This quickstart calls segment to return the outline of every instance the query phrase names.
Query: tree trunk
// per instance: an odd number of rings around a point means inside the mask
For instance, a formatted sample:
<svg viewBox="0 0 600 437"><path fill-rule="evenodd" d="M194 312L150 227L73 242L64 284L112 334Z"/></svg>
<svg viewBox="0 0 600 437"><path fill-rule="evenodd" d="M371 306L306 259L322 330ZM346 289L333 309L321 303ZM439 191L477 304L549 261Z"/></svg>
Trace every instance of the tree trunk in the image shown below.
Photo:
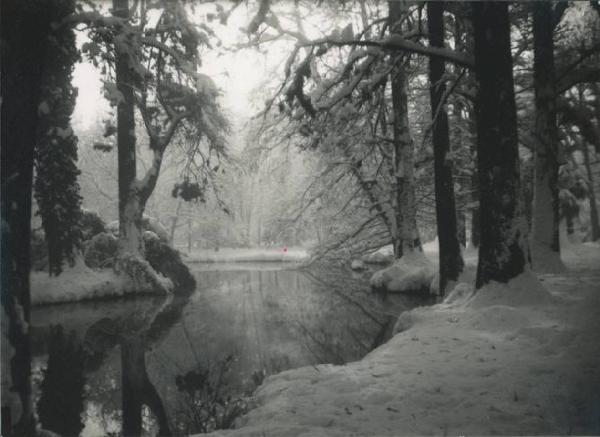
<svg viewBox="0 0 600 437"><path fill-rule="evenodd" d="M465 147L464 143L471 145L472 143L468 137L464 135L462 130L465 123L463 113L467 111L466 106L461 98L456 98L453 102L453 115L454 119L452 131L451 143L457 151ZM467 243L467 221L466 206L468 203L468 194L462 185L461 190L455 197L458 240L462 247L466 247ZM464 29L464 25L460 16L454 14L454 38L455 50L466 52L466 43L462 41L466 33ZM454 72L458 74L458 69L454 66ZM444 27L441 28L443 33ZM441 43L443 46L443 38Z"/></svg>
<svg viewBox="0 0 600 437"><path fill-rule="evenodd" d="M1 115L1 218L1 265L2 341L8 340L10 344L8 350L15 353L9 359L11 391L15 396L3 391L2 399L4 416L8 415L6 407L11 408L10 415L18 421L12 428L13 435L35 435L36 422L33 405L31 377L31 355L29 327L30 317L30 283L29 285L32 182L33 164L40 92L40 83L46 46L50 30L49 13L50 2L30 0L12 0L3 2L1 18L1 77L2 110ZM2 429L11 429L11 424L3 424Z"/></svg>
<svg viewBox="0 0 600 437"><path fill-rule="evenodd" d="M600 239L600 225L597 206L594 185L594 178L590 159L588 146L586 142L582 140L582 149L584 157L584 162L588 177L589 191L588 195L590 204L590 214L591 236L591 242Z"/></svg>
<svg viewBox="0 0 600 437"><path fill-rule="evenodd" d="M439 245L439 285L440 295L444 295L448 281L456 281L464 266L458 237L457 220L451 162L448 158L450 146L448 118L444 104L442 100L446 90L445 82L443 77L445 67L444 62L441 58L430 57L429 62L429 70L432 122L432 139L434 151L434 169L436 216ZM443 16L444 6L442 2L427 2L427 16L430 46L443 48L444 44L444 25Z"/></svg>
<svg viewBox="0 0 600 437"><path fill-rule="evenodd" d="M410 134L408 112L408 78L401 59L396 59L394 68L391 73L391 80L393 115L394 172L396 191L395 206L395 230L396 238L392 238L394 242L394 254L397 259L405 254L414 250L422 250L416 220L416 202L415 197L413 143ZM405 2L388 1L389 15L389 24L392 33L401 33L400 20L406 8Z"/></svg>
<svg viewBox="0 0 600 437"><path fill-rule="evenodd" d="M177 204L176 210L174 216L173 215L172 220L171 227L169 237L169 242L171 246L174 246L174 238L177 225L179 218L180 211L182 203L182 200L179 200Z"/></svg>
<svg viewBox="0 0 600 437"><path fill-rule="evenodd" d="M521 211L518 145L515 100L510 45L510 27L507 2L476 2L471 5L473 13L476 72L478 83L477 143L480 196L480 216L481 238L476 284L477 289L492 281L507 282L524 271L526 263L526 223Z"/></svg>
<svg viewBox="0 0 600 437"><path fill-rule="evenodd" d="M462 245L466 247L468 240L473 247L479 247L479 208L478 177L476 165L472 169L469 179L470 193L457 197L459 207L457 213L459 236ZM459 147L464 147L463 142L467 143L471 154L472 162L476 162L476 124L473 105L465 104L462 99L456 98L454 104L457 121L455 138L460 138ZM470 15L467 10L458 10L454 16L455 24L455 49L469 54L473 52L472 20L468 18ZM476 81L472 70L466 70L462 85L465 95L476 89ZM470 238L466 236L467 208L470 212L471 220L471 231ZM446 7L461 8L469 9L469 5L464 3L456 3L452 4L446 3ZM466 136L460 128L462 124L466 124ZM464 220L465 226L461 226ZM471 203L470 207L466 206Z"/></svg>
<svg viewBox="0 0 600 437"><path fill-rule="evenodd" d="M116 85L123 98L118 104L117 111L118 178L119 204L119 255L128 253L142 258L144 251L142 235L142 221L143 211L136 183L136 144L134 110L134 75L128 53L124 51L117 44L116 49ZM129 18L129 0L113 0L113 15L123 18Z"/></svg>
<svg viewBox="0 0 600 437"><path fill-rule="evenodd" d="M188 218L188 236L187 249L188 253L191 253L192 249L192 219L190 218Z"/></svg>
<svg viewBox="0 0 600 437"><path fill-rule="evenodd" d="M472 204L471 211L471 245L475 248L479 248L481 239L480 220L480 203L479 176L476 164L470 177L471 193L471 200ZM471 152L471 156L474 161L477 160L477 146L476 142L477 132L477 123L475 118L476 111L476 102L475 107L469 110L467 119L468 121L469 131L471 139L470 144ZM468 74L468 78L472 75Z"/></svg>
<svg viewBox="0 0 600 437"><path fill-rule="evenodd" d="M554 270L561 266L559 242L559 221L560 223L558 188L558 134L556 118L556 99L554 63L553 25L554 21L552 4L544 2L533 2L534 67L534 81L536 114L534 140L534 175L531 248L532 254L532 267L538 271Z"/></svg>

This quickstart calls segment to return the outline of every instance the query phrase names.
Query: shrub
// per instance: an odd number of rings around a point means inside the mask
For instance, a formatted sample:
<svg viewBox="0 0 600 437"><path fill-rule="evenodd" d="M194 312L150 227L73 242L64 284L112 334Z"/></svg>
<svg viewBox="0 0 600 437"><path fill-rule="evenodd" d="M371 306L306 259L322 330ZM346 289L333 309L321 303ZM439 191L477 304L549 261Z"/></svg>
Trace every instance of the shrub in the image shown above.
<svg viewBox="0 0 600 437"><path fill-rule="evenodd" d="M118 239L113 235L106 232L101 232L84 244L84 259L87 266L94 268L102 268L113 267L118 246Z"/></svg>
<svg viewBox="0 0 600 437"><path fill-rule="evenodd" d="M80 219L80 224L82 235L83 242L89 240L93 237L102 232L106 232L106 225L97 213L87 210L83 210Z"/></svg>
<svg viewBox="0 0 600 437"><path fill-rule="evenodd" d="M170 279L178 290L188 290L195 287L195 279L181 259L179 252L171 247L156 234L150 231L145 231L143 235L146 252L146 260L149 262L153 269Z"/></svg>

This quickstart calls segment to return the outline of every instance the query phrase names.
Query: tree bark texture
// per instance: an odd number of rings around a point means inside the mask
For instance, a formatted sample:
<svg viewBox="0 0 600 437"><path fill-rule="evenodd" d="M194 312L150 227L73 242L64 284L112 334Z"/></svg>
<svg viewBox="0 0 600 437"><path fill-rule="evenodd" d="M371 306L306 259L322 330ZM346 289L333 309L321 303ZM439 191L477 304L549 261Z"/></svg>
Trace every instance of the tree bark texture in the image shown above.
<svg viewBox="0 0 600 437"><path fill-rule="evenodd" d="M391 80L393 115L394 170L396 190L395 211L394 245L394 254L396 259L413 250L422 250L416 220L416 207L414 173L414 147L410 132L408 113L408 77L401 59L394 59L395 65L391 73ZM392 34L401 32L399 22L407 5L403 2L389 1L389 23Z"/></svg>
<svg viewBox="0 0 600 437"><path fill-rule="evenodd" d="M535 108L536 112L534 138L534 173L533 214L531 244L532 254L532 263L534 270L539 266L552 264L548 258L555 258L554 262L560 262L559 231L560 216L559 211L558 182L558 140L554 58L553 25L554 20L552 4L545 2L533 2L534 66Z"/></svg>
<svg viewBox="0 0 600 437"><path fill-rule="evenodd" d="M450 144L448 118L443 99L446 89L444 74L445 65L443 59L431 57L429 61L429 70L432 122L432 139L434 151L434 169L436 216L439 245L439 286L440 294L443 295L449 281L456 281L464 266L458 236L456 207L454 193L454 187L451 162L448 155L450 151ZM427 2L427 12L429 37L431 46L444 47L444 28L443 15L444 7L442 2Z"/></svg>
<svg viewBox="0 0 600 437"><path fill-rule="evenodd" d="M506 282L523 272L526 264L526 224L521 212L519 163L516 113L510 44L510 27L507 2L472 2L476 68L476 76L478 83L477 142L480 197L480 219L481 237L476 284L476 288L480 288L491 281Z"/></svg>
<svg viewBox="0 0 600 437"><path fill-rule="evenodd" d="M122 97L117 106L117 130L118 164L119 218L119 254L129 253L142 256L144 252L142 234L141 235L143 210L140 204L139 194L136 183L136 143L134 109L134 74L131 68L132 61L129 55L120 45L116 43L116 86ZM129 15L129 0L113 0L113 15L126 19Z"/></svg>

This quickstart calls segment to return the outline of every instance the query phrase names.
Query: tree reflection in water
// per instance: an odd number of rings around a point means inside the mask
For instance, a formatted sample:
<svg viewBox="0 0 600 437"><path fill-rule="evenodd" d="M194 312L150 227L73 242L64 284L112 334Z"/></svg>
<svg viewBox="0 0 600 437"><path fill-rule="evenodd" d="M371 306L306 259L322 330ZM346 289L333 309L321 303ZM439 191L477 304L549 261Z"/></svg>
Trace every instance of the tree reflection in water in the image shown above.
<svg viewBox="0 0 600 437"><path fill-rule="evenodd" d="M76 331L75 342L83 346L85 361L83 371L86 377L83 436L110 435L160 435L196 433L231 427L237 417L247 409L253 390L268 376L291 368L322 363L340 364L359 359L390 336L394 321L400 312L425 302L392 296L380 296L370 293L367 278L349 276L347 271L331 268L304 270L284 270L279 267L229 266L219 272L220 265L196 271L198 286L194 292L159 298L142 298L39 309L34 315L34 353L44 356L48 338L48 326L58 320L65 321L66 329Z"/></svg>
<svg viewBox="0 0 600 437"><path fill-rule="evenodd" d="M50 327L50 335L48 349L48 359L46 369L42 370L41 395L37 405L38 417L43 428L65 436L78 436L84 426L80 416L83 410L85 379L83 373L85 359L83 349L76 339L74 331L66 335L62 326L58 325Z"/></svg>

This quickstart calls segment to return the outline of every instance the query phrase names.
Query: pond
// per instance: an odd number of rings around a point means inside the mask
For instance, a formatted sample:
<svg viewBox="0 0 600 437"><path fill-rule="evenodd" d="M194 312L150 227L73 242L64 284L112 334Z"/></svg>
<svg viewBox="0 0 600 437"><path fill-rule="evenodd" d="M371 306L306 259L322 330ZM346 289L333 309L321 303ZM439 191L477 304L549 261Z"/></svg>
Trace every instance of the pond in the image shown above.
<svg viewBox="0 0 600 437"><path fill-rule="evenodd" d="M168 432L180 435L229 426L252 402L251 393L266 376L292 368L321 363L341 364L359 359L388 338L398 313L425 302L405 297L380 296L370 293L366 277L330 267L302 270L294 269L287 263L241 263L237 264L193 264L192 268L198 285L192 293L159 298L141 297L122 300L37 307L32 311L33 365L42 423L59 414L64 427L65 415L72 415L72 427L63 428L63 434L80 434L85 436L120 435L121 428L133 430L141 428L144 435ZM136 423L134 413L142 408L142 423Z"/></svg>

